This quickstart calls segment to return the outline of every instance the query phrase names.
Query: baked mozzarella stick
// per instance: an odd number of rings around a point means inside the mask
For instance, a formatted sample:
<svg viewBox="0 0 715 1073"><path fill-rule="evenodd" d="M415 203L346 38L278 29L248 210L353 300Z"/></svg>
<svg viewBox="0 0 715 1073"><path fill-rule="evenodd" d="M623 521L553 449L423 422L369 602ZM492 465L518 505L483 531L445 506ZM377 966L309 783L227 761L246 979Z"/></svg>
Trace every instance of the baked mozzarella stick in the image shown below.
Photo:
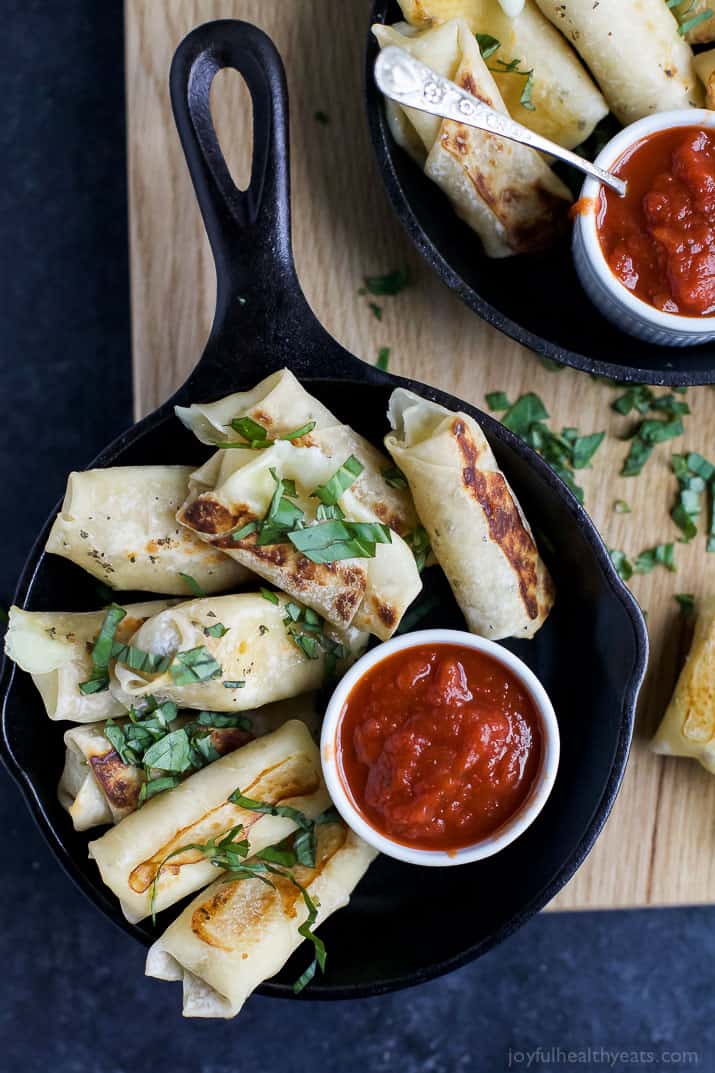
<svg viewBox="0 0 715 1073"><path fill-rule="evenodd" d="M192 581L207 593L231 591L245 583L250 575L248 570L216 548L209 547L176 521L176 512L186 497L192 467L154 465L107 468L70 473L62 509L53 524L46 546L47 552L69 559L115 590L135 590L188 597L192 594Z"/></svg>
<svg viewBox="0 0 715 1073"><path fill-rule="evenodd" d="M399 387L391 396L388 415L393 430L385 439L386 447L409 484L420 517L427 532L433 552L444 571L471 632L493 639L533 636L546 619L554 600L553 582L539 554L531 529L478 424L467 414L453 412Z"/></svg>
<svg viewBox="0 0 715 1073"><path fill-rule="evenodd" d="M258 877L232 878L230 872L196 897L149 950L145 974L159 979L183 982L183 1015L189 1017L234 1017L255 988L278 972L305 938L298 929L309 920L309 904L317 909L311 928L318 926L335 910L347 905L352 892L377 853L338 821L318 826L314 867L297 865L290 869L292 877L269 872L269 883Z"/></svg>
<svg viewBox="0 0 715 1073"><path fill-rule="evenodd" d="M126 709L106 688L92 692L85 692L95 673L92 656L92 649L107 614L105 610L78 613L46 612L31 612L12 606L4 645L7 656L31 676L41 696L49 718L53 720L69 720L79 723L91 723L125 714ZM147 619L158 614L177 601L166 600L127 605L116 629L115 640L120 643L128 641Z"/></svg>
<svg viewBox="0 0 715 1073"><path fill-rule="evenodd" d="M219 447L211 459L191 476L189 495L177 519L200 537L323 616L335 628L354 626L386 640L394 633L404 612L421 589L418 569L407 541L417 522L407 490L388 482L389 460L315 401L287 370L281 370L252 391L231 396L216 403L176 410L179 416L204 441Z"/></svg>
<svg viewBox="0 0 715 1073"><path fill-rule="evenodd" d="M467 125L405 109L404 117L414 128L423 144L423 167L426 175L444 191L457 214L480 238L487 256L498 258L540 250L552 245L565 228L571 196L567 188L539 153L528 147ZM372 30L381 46L398 45L504 115L508 112L492 73L482 58L476 38L464 20L455 20L416 36L403 36L394 28L376 25ZM404 137L404 129L393 126L395 138Z"/></svg>
<svg viewBox="0 0 715 1073"><path fill-rule="evenodd" d="M210 711L183 713L167 722L167 702L147 707L146 712L133 713L131 718L71 728L65 734L65 764L58 788L59 801L70 815L75 830L82 831L103 824L115 824L138 808L146 798L171 788L200 768L258 737L277 729L290 718L300 718L314 733L317 729L314 696L310 695L272 704L257 710L233 714L224 714Z"/></svg>
<svg viewBox="0 0 715 1073"><path fill-rule="evenodd" d="M698 614L691 648L662 721L652 741L652 749L659 754L689 757L697 760L710 772L715 774L715 594L702 601Z"/></svg>
<svg viewBox="0 0 715 1073"><path fill-rule="evenodd" d="M608 111L606 101L574 51L561 34L544 16L533 0L527 0L516 16L507 15L498 0L398 0L410 31L429 31L457 18L464 20L473 34L478 34L488 45L485 58L511 117L530 129L568 148L573 148L585 140ZM408 29L402 23L393 28L403 33ZM436 63L425 57L423 61L437 70ZM445 77L454 78L449 70L439 69ZM529 91L525 98L523 90L529 77Z"/></svg>
<svg viewBox="0 0 715 1073"><path fill-rule="evenodd" d="M236 840L247 839L249 857L281 841L299 826L292 816L296 811L313 820L326 810L330 803L322 781L319 752L305 724L292 719L277 730L251 742L209 765L172 789L153 798L89 845L90 856L97 862L102 879L119 900L126 918L134 923L164 909L210 882L216 876L216 868L201 847L217 842L234 831ZM238 791L253 802L280 807L284 815L242 807L228 799Z"/></svg>
<svg viewBox="0 0 715 1073"><path fill-rule="evenodd" d="M197 599L171 607L151 618L132 636L128 653L118 655L111 673L110 690L126 709L143 698L156 695L181 707L225 712L246 710L319 688L332 671L343 669L363 652L368 636L353 629L337 631L323 623L316 614L280 593L264 592Z"/></svg>

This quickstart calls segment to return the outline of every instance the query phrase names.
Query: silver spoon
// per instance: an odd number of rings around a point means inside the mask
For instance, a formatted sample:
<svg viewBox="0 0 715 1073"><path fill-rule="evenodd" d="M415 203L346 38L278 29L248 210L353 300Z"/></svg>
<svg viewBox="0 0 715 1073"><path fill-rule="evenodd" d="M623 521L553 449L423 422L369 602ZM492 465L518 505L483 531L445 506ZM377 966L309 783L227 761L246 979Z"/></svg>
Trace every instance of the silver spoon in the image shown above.
<svg viewBox="0 0 715 1073"><path fill-rule="evenodd" d="M626 182L565 148L530 130L482 102L451 81L441 76L398 46L387 46L378 54L374 70L376 84L384 95L402 105L481 129L546 153L567 163L609 187L621 196L626 194Z"/></svg>

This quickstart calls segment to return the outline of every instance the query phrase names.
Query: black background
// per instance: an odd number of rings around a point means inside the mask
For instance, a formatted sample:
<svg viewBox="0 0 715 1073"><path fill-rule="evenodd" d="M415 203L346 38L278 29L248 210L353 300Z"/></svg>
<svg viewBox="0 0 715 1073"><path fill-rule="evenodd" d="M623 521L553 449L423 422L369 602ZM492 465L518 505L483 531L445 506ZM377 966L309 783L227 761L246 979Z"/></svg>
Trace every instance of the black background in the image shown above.
<svg viewBox="0 0 715 1073"><path fill-rule="evenodd" d="M169 1069L220 1073L324 1070L328 1073L458 1073L509 1068L518 1069L714 1069L715 1061L712 997L715 957L715 908L542 915L486 958L441 980L395 995L349 1003L286 1002L253 998L236 1023L181 1021L179 988L143 978L143 953L87 905L50 856L9 777L0 775L0 816L3 908L0 930L0 1072L107 1073ZM84 464L131 420L131 397L124 128L122 9L117 0L4 0L0 56L0 245L2 264L0 352L2 539L0 598L5 607L33 536L63 490L67 470ZM670 1060L660 1052L696 1051L700 1061ZM632 1052L615 1062L600 1051ZM564 1057L591 1047L591 1056Z"/></svg>

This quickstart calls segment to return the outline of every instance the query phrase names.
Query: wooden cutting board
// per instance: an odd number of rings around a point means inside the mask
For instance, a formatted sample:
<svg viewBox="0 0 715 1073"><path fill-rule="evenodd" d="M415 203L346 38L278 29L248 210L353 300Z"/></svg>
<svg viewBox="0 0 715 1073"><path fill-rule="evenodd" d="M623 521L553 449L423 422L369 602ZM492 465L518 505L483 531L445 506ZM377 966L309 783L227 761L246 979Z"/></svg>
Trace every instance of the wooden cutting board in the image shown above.
<svg viewBox="0 0 715 1073"><path fill-rule="evenodd" d="M548 372L534 355L480 321L438 281L416 255L389 207L369 144L363 101L362 73L369 4L360 0L177 0L126 0L126 66L134 373L137 417L156 407L185 378L203 348L212 317L215 285L212 261L172 119L168 91L168 71L174 48L193 26L213 18L236 17L259 24L272 37L284 59L290 88L294 242L297 266L307 297L329 331L348 349L371 363L382 346L390 346L390 369L441 387L483 407L485 392L504 389L512 399L528 389L542 395L556 427L576 424L583 432L609 431L591 470L582 471L587 505L609 546L634 555L652 545L678 538L669 516L676 486L668 465L671 450L698 450L712 458L715 453L715 393L709 388L690 389L686 398L692 409L683 438L660 446L639 479L618 475L627 446L621 439L632 423L610 410L616 389L571 370ZM673 575L661 567L632 581L633 591L648 615L652 655L627 774L615 808L592 854L551 907L563 909L715 902L715 779L691 761L656 758L646 745L667 703L687 641L688 628L672 595L677 592L700 594L715 587L715 556L706 556L703 537L686 546L676 544L678 571ZM221 72L214 85L216 126L226 155L239 180L247 174L250 149L248 97L236 72ZM397 297L382 298L383 316L379 322L358 293L364 275L382 273L407 265L414 283ZM613 504L619 497L631 504L631 514L615 514ZM319 111L328 115L327 124L314 118Z"/></svg>

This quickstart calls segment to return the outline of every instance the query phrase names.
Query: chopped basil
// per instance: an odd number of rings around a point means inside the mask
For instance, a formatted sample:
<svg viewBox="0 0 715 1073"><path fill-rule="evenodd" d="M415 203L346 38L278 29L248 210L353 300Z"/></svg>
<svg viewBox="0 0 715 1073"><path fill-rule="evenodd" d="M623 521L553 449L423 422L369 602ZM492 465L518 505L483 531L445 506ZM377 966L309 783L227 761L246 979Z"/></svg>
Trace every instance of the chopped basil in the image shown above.
<svg viewBox="0 0 715 1073"><path fill-rule="evenodd" d="M147 674L163 674L168 668L172 659L172 655L162 656L141 650L131 645L115 642L112 647L112 656L116 661L125 665L130 669Z"/></svg>
<svg viewBox="0 0 715 1073"><path fill-rule="evenodd" d="M179 575L186 584L194 596L199 598L207 595L196 580L190 575L179 572Z"/></svg>
<svg viewBox="0 0 715 1073"><path fill-rule="evenodd" d="M181 780L177 775L167 775L148 780L143 783L140 790L138 800L139 806L147 800L154 796L178 785Z"/></svg>
<svg viewBox="0 0 715 1073"><path fill-rule="evenodd" d="M427 559L431 551L429 535L423 526L418 525L414 530L405 535L404 539L412 551L414 556L418 571L420 574L425 567Z"/></svg>
<svg viewBox="0 0 715 1073"><path fill-rule="evenodd" d="M382 275L368 276L364 277L364 286L366 291L374 296L395 296L411 283L408 269L404 268Z"/></svg>
<svg viewBox="0 0 715 1073"><path fill-rule="evenodd" d="M275 469L271 467L270 472L276 485L267 514L260 526L257 543L260 546L276 543L284 543L288 532L294 529L297 524L303 521L304 512L289 500L288 496L295 496L296 492L294 482L280 478Z"/></svg>
<svg viewBox="0 0 715 1073"><path fill-rule="evenodd" d="M240 789L236 789L228 798L230 802L244 809L270 815L289 819L295 823L299 829L301 837L295 838L294 849L297 861L304 866L315 867L316 838L315 833L315 821L306 816L302 811L286 805L279 805L253 799L242 794Z"/></svg>
<svg viewBox="0 0 715 1073"><path fill-rule="evenodd" d="M324 111L320 110L316 110L314 113L314 120L319 123L323 125L329 125L329 117Z"/></svg>
<svg viewBox="0 0 715 1073"><path fill-rule="evenodd" d="M209 627L204 627L203 631L205 635L217 638L222 638L230 630L221 623L219 622Z"/></svg>
<svg viewBox="0 0 715 1073"><path fill-rule="evenodd" d="M609 554L617 573L622 580L627 582L633 576L633 566L623 551L615 549L610 549Z"/></svg>
<svg viewBox="0 0 715 1073"><path fill-rule="evenodd" d="M298 551L310 560L317 563L330 563L353 557L371 558L375 556L377 543L391 543L391 535L389 527L380 523L361 523L338 520L332 520L319 523L288 534L289 540Z"/></svg>
<svg viewBox="0 0 715 1073"><path fill-rule="evenodd" d="M572 451L572 463L574 469L581 469L587 467L591 459L602 442L605 437L605 431L584 436L579 436L573 440Z"/></svg>
<svg viewBox="0 0 715 1073"><path fill-rule="evenodd" d="M533 68L526 70L521 70L521 59L513 59L508 62L498 59L496 61L497 66L489 68L493 72L499 74L514 74L526 77L522 89L519 102L526 110L535 111L535 106L532 100L532 94L534 83L534 77Z"/></svg>
<svg viewBox="0 0 715 1073"><path fill-rule="evenodd" d="M619 514L626 514L631 512L631 509L629 505L625 500L621 499L617 499L614 503L614 511Z"/></svg>
<svg viewBox="0 0 715 1073"><path fill-rule="evenodd" d="M713 15L713 11L709 9L705 9L692 17L683 21L679 21L678 32L683 37L695 28L711 18Z"/></svg>
<svg viewBox="0 0 715 1073"><path fill-rule="evenodd" d="M91 652L93 675L89 680L79 684L80 692L86 695L102 691L108 687L109 681L108 665L113 653L114 638L119 624L126 616L126 611L117 604L111 604L107 610Z"/></svg>
<svg viewBox="0 0 715 1073"><path fill-rule="evenodd" d="M320 658L321 650L325 657L325 679L330 680L334 677L338 660L345 659L347 652L343 646L325 634L324 629L325 623L315 611L309 608L302 607L291 600L285 606L286 613L283 623L291 640L307 659L314 660Z"/></svg>
<svg viewBox="0 0 715 1073"><path fill-rule="evenodd" d="M79 691L84 695L89 695L106 690L109 684L108 674L100 672L97 676L87 680L79 684Z"/></svg>
<svg viewBox="0 0 715 1073"><path fill-rule="evenodd" d="M213 729L236 728L248 731L252 730L253 725L250 718L241 714L226 713L209 711L201 711L198 716L196 721L198 725L211 727Z"/></svg>
<svg viewBox="0 0 715 1073"><path fill-rule="evenodd" d="M381 322L382 318L383 310L381 306L374 302L369 302L368 305L369 308L377 320Z"/></svg>
<svg viewBox="0 0 715 1073"><path fill-rule="evenodd" d="M377 358L375 363L378 369L385 371L388 369L390 356L390 348L384 346L379 349Z"/></svg>
<svg viewBox="0 0 715 1073"><path fill-rule="evenodd" d="M316 426L316 421L311 421L290 432L278 438L284 441L292 441L309 434Z"/></svg>
<svg viewBox="0 0 715 1073"><path fill-rule="evenodd" d="M691 412L687 403L677 400L673 394L668 394L655 398L651 404L651 409L678 416L681 415L689 415Z"/></svg>
<svg viewBox="0 0 715 1073"><path fill-rule="evenodd" d="M612 402L611 407L617 412L622 415L627 415L634 409L641 414L647 413L651 406L654 396L653 390L645 385L636 385L631 387L622 395Z"/></svg>
<svg viewBox="0 0 715 1073"><path fill-rule="evenodd" d="M310 495L317 498L325 505L334 505L361 474L364 468L360 461L351 454L326 484L317 487Z"/></svg>
<svg viewBox="0 0 715 1073"><path fill-rule="evenodd" d="M186 728L181 728L169 733L149 748L144 754L143 761L146 768L157 768L164 771L181 773L186 771L193 766L191 742Z"/></svg>
<svg viewBox="0 0 715 1073"><path fill-rule="evenodd" d="M381 470L381 474L386 483L393 488L404 489L408 487L407 481L400 469L394 465Z"/></svg>
<svg viewBox="0 0 715 1073"><path fill-rule="evenodd" d="M244 688L246 684L244 680L224 680L222 684L223 684L224 688L231 689L235 689Z"/></svg>
<svg viewBox="0 0 715 1073"><path fill-rule="evenodd" d="M169 668L169 672L176 685L188 685L209 680L218 677L222 674L222 669L205 646L201 646L185 651L177 652Z"/></svg>
<svg viewBox="0 0 715 1073"><path fill-rule="evenodd" d="M315 428L316 422L312 421L275 439L269 437L267 429L251 418L246 416L240 418L236 418L231 421L231 428L243 437L244 442L226 441L218 442L215 446L226 449L237 448L260 450L273 446L278 440L291 441L306 435Z"/></svg>
<svg viewBox="0 0 715 1073"><path fill-rule="evenodd" d="M235 418L230 422L231 428L235 431L250 443L254 442L259 443L267 441L268 437L267 429L248 416L239 418Z"/></svg>
<svg viewBox="0 0 715 1073"><path fill-rule="evenodd" d="M534 392L523 395L513 404L509 408L501 422L519 437L525 438L531 426L536 422L547 420L549 415L541 399Z"/></svg>
<svg viewBox="0 0 715 1073"><path fill-rule="evenodd" d="M694 594L686 593L674 593L674 598L678 603L682 614L687 617L694 613L695 605L695 599Z"/></svg>
<svg viewBox="0 0 715 1073"><path fill-rule="evenodd" d="M476 33L475 35L480 51L482 58L485 60L494 54L501 46L501 42L496 38L491 35L483 33Z"/></svg>
<svg viewBox="0 0 715 1073"><path fill-rule="evenodd" d="M499 412L508 410L512 406L505 391L495 391L486 394L485 398L488 408L492 411Z"/></svg>
<svg viewBox="0 0 715 1073"><path fill-rule="evenodd" d="M662 565L672 572L677 570L674 558L674 545L670 543L658 545L652 548L645 550L638 555L633 565L634 572L642 574L649 573L654 569L656 565Z"/></svg>
<svg viewBox="0 0 715 1073"><path fill-rule="evenodd" d="M259 590L262 597L273 604L277 606L280 602L279 598L276 593L262 586L261 586Z"/></svg>
<svg viewBox="0 0 715 1073"><path fill-rule="evenodd" d="M231 540L234 542L239 542L258 530L260 527L259 521L251 521L244 526L239 530L231 534Z"/></svg>
<svg viewBox="0 0 715 1073"><path fill-rule="evenodd" d="M236 835L242 833L243 827L239 824L232 827L218 843L215 838L211 838L205 843L190 843L177 848L167 855L160 863L155 873L151 888L150 905L152 921L156 925L156 905L158 882L164 867L171 859L185 852L196 851L201 853L208 858L216 867L231 869L241 866L242 859L246 857L249 851L249 843L247 839L236 841Z"/></svg>

